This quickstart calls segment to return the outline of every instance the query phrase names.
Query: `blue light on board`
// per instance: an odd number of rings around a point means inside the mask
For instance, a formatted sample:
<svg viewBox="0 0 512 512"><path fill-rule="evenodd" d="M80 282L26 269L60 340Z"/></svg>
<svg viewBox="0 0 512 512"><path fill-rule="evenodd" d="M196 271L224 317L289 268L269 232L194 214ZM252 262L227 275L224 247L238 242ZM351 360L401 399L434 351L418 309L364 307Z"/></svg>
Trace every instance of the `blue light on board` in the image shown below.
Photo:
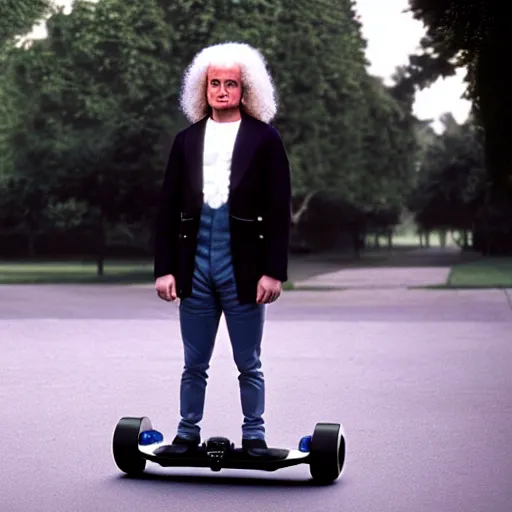
<svg viewBox="0 0 512 512"><path fill-rule="evenodd" d="M310 435L302 437L299 443L299 451L304 452L308 452L310 451L312 435Z"/></svg>
<svg viewBox="0 0 512 512"><path fill-rule="evenodd" d="M147 430L149 431L144 431L140 433L139 438L139 444L144 446L153 444L158 443L163 441L163 435L159 432L155 430Z"/></svg>

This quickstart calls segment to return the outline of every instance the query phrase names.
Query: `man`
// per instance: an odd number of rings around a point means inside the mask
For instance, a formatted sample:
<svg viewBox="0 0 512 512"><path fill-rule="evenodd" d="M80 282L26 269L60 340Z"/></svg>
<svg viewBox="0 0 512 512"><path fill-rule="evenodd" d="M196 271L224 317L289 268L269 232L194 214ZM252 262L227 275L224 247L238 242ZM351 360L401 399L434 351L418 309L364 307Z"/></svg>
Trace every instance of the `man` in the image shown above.
<svg viewBox="0 0 512 512"><path fill-rule="evenodd" d="M289 164L282 141L276 129L269 124L276 112L275 90L262 55L246 44L227 43L207 48L197 54L185 74L180 104L192 125L176 135L170 154L163 183L156 228L155 265L155 287L160 298L169 301L180 298L179 318L184 349L184 369L181 380L180 401L181 420L173 443L195 449L200 443L200 422L203 416L207 374L221 315L225 315L235 362L239 371L240 396L244 420L242 426L242 447L247 450L267 447L263 420L265 392L260 353L266 305L275 302L280 295L282 283L287 280L288 248L291 211L291 192Z"/></svg>

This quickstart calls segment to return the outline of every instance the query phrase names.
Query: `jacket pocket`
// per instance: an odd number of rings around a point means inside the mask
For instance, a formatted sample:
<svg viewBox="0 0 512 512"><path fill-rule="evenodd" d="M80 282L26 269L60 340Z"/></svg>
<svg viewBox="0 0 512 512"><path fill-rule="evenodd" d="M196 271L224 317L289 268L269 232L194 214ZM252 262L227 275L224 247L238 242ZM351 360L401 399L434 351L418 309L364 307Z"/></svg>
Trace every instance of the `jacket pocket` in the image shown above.
<svg viewBox="0 0 512 512"><path fill-rule="evenodd" d="M244 241L244 243L248 243L245 248L250 251L259 250L264 239L265 239L264 230L263 218L260 216L252 218L242 217L234 215L230 215L233 220L232 225L232 232L236 238Z"/></svg>
<svg viewBox="0 0 512 512"><path fill-rule="evenodd" d="M189 240L193 238L193 236L197 229L198 221L198 217L187 213L182 212L180 213L179 236L180 239L187 239Z"/></svg>
<svg viewBox="0 0 512 512"><path fill-rule="evenodd" d="M262 222L263 220L264 219L260 216L259 216L255 218L245 218L233 215L231 215L232 218L239 221L244 222Z"/></svg>

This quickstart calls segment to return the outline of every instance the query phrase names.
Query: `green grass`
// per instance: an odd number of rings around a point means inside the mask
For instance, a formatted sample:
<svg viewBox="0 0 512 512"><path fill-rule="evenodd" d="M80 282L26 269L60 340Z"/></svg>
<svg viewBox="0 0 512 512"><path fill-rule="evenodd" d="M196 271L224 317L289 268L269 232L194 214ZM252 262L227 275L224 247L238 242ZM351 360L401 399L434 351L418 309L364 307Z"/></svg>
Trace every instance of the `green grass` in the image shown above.
<svg viewBox="0 0 512 512"><path fill-rule="evenodd" d="M149 261L132 262L106 261L104 267L104 276L98 276L95 262L65 261L41 261L37 262L0 262L0 284L85 284L89 283L130 284L153 284L153 263ZM293 290L295 285L291 282L285 282L283 286L283 291Z"/></svg>
<svg viewBox="0 0 512 512"><path fill-rule="evenodd" d="M414 232L410 230L394 234L392 238L393 247L401 247L420 246L420 237ZM429 243L430 247L441 247L441 238L438 232L431 232L429 239ZM382 248L386 248L389 239L385 236L379 236L379 243ZM452 235L447 235L446 240L446 247L456 247L456 245L451 236ZM369 235L366 240L369 248L374 245L375 239L374 235Z"/></svg>
<svg viewBox="0 0 512 512"><path fill-rule="evenodd" d="M152 272L153 268L151 262L129 262L105 261L104 276L98 276L95 262L86 262L72 261L68 262L58 261L41 261L39 262L10 262L0 263L0 284L33 284L54 283L58 284L65 283L123 283L127 284L136 283L149 283L153 281Z"/></svg>
<svg viewBox="0 0 512 512"><path fill-rule="evenodd" d="M94 262L71 261L0 262L0 284L85 284L89 283L132 284L153 284L153 262L148 260L134 261L110 261L106 260L104 268L104 276L98 276L96 272L96 266ZM454 264L445 284L425 288L442 288L446 289L465 288L512 288L512 258L507 256L502 258L480 258L475 261ZM283 291L296 290L295 284L291 281L283 284ZM308 290L318 289L316 287L308 288Z"/></svg>
<svg viewBox="0 0 512 512"><path fill-rule="evenodd" d="M446 287L453 288L512 288L512 257L503 257L501 258L483 258L473 262L467 263L463 263L453 266L447 281Z"/></svg>

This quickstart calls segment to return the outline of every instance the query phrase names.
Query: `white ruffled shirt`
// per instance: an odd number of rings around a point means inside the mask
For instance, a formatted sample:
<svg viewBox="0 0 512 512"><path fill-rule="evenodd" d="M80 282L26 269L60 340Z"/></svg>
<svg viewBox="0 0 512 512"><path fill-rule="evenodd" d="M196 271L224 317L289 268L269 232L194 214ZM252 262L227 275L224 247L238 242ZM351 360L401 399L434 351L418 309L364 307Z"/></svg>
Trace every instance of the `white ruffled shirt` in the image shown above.
<svg viewBox="0 0 512 512"><path fill-rule="evenodd" d="M229 191L231 164L234 146L240 125L241 120L223 123L216 122L209 118L206 125L203 156L203 183L204 201L213 208L218 208L227 202Z"/></svg>

